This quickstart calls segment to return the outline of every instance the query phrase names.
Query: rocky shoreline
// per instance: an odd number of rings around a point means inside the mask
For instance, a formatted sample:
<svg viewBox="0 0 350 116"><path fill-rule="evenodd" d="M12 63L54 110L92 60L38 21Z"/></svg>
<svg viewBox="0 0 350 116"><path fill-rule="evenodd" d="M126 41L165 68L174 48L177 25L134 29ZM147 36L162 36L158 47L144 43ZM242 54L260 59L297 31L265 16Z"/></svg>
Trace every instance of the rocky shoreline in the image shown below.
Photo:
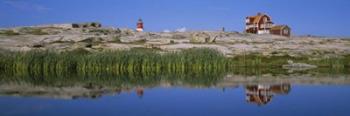
<svg viewBox="0 0 350 116"><path fill-rule="evenodd" d="M61 52L66 51L73 51L79 49L83 49L92 52L119 50L127 50L133 48L152 48L166 52L177 51L184 49L195 48L210 48L215 49L227 56L230 57L242 55L257 54L265 56L288 56L295 57L308 56L318 58L336 57L340 56L350 55L350 39L307 36L301 36L287 37L271 35L259 35L234 32L211 32L207 31L197 32L139 32L129 29L110 28L98 27L74 28L69 24L56 25L52 25L28 27L22 27L3 29L0 30L0 51L19 51L44 50Z"/></svg>

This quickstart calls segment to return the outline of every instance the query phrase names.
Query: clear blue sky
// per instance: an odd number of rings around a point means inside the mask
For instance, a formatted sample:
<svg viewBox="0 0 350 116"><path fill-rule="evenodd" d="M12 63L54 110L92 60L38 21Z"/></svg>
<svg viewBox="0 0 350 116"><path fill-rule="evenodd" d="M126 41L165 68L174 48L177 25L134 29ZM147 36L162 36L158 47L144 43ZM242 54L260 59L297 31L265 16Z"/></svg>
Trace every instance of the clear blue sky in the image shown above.
<svg viewBox="0 0 350 116"><path fill-rule="evenodd" d="M310 34L315 35L338 36L350 36L350 0L0 0L0 27L25 26L31 25L60 23L99 21L105 25L110 26L130 28L134 28L138 18L141 16L145 23L145 27L147 31L162 31L166 29L173 30L178 28L185 27L189 30L218 30L223 27L230 31L243 31L244 27L244 20L246 16L255 14L258 12L264 12L272 16L274 22L278 24L288 24L293 30L294 34L301 35Z"/></svg>

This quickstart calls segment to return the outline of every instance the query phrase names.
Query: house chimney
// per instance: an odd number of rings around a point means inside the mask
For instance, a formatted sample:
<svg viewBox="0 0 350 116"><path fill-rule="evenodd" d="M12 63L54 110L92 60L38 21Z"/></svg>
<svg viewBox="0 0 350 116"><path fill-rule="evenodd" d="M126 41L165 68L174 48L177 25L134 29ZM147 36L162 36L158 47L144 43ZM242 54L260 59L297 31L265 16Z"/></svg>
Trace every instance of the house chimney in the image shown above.
<svg viewBox="0 0 350 116"><path fill-rule="evenodd" d="M259 16L263 15L263 13L259 12L256 14Z"/></svg>

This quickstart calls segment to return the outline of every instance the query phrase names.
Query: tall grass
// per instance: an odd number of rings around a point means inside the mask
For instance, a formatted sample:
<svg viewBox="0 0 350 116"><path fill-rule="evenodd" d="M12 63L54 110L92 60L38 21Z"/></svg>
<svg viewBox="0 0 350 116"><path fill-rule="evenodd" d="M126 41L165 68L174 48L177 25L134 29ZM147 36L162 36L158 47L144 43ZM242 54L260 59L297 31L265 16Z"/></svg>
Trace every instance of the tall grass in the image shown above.
<svg viewBox="0 0 350 116"><path fill-rule="evenodd" d="M347 69L349 66L350 56L345 56L342 58L334 58L315 60L311 60L307 57L296 58L285 56L266 57L258 55L245 55L232 58L228 58L215 50L209 49L190 49L179 52L164 53L151 49L138 48L125 51L115 51L92 53L81 51L59 53L44 51L21 52L0 54L0 71L8 73L12 73L18 75L29 75L46 77L47 76L54 75L77 74L81 76L97 76L102 74L117 75L127 75L131 77L147 75L155 75L165 73L177 73L181 74L192 73L215 73L239 70L250 68L256 69L263 68L271 69L278 68L287 63L287 60L292 60L298 62L313 64L323 68L342 69Z"/></svg>
<svg viewBox="0 0 350 116"><path fill-rule="evenodd" d="M214 50L208 49L194 49L186 50L181 52L165 53L162 54L157 51L150 49L134 49L127 51L114 51L98 53L90 53L72 52L60 53L36 51L21 53L1 54L0 69L7 72L11 72L20 75L51 75L53 74L58 75L68 73L76 73L80 75L94 75L104 73L108 73L116 75L126 74L131 75L135 75L166 72L171 73L200 72L214 72L226 70L226 58L221 54Z"/></svg>

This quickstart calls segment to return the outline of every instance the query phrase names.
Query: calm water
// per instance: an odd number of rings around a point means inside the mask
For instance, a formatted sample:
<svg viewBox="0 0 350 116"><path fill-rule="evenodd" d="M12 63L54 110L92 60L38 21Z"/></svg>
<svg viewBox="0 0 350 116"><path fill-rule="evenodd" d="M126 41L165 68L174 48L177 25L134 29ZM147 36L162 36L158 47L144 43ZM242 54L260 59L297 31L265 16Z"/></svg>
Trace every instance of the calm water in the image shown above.
<svg viewBox="0 0 350 116"><path fill-rule="evenodd" d="M227 74L227 75L216 77L218 79L208 79L210 77L205 77L197 79L176 79L160 76L158 78L149 80L145 79L134 79L128 80L131 78L112 80L118 77L99 77L99 83L94 83L96 80L89 78L66 78L56 79L34 78L14 77L8 78L2 77L0 93L0 115L5 116L20 115L24 116L37 115L55 115L59 116L70 115L111 115L134 116L146 115L151 116L159 115L162 116L191 116L195 115L206 116L221 116L242 115L253 116L257 115L280 116L310 115L321 116L350 116L350 78L348 74L299 74L277 75L251 75ZM211 82L200 80L207 79Z"/></svg>

